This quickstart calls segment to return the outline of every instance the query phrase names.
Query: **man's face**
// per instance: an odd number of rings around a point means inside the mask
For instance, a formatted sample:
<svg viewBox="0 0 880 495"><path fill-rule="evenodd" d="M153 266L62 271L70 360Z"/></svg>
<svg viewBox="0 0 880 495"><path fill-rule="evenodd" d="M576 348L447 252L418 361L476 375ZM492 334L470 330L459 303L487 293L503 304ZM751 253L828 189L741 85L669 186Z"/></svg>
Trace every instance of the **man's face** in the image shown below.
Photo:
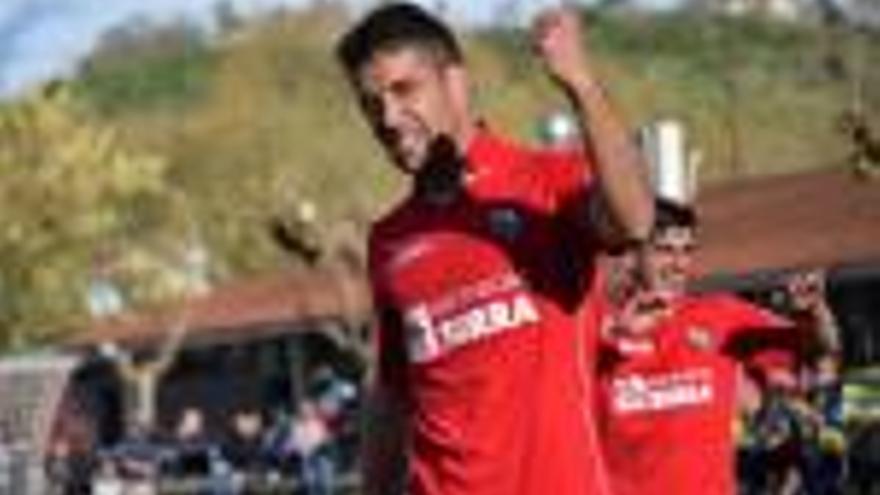
<svg viewBox="0 0 880 495"><path fill-rule="evenodd" d="M686 227L671 227L658 232L651 243L651 247L646 258L647 275L652 286L661 292L675 296L683 294L693 273L693 252L695 248L694 230Z"/></svg>
<svg viewBox="0 0 880 495"><path fill-rule="evenodd" d="M356 87L363 112L377 136L397 166L406 173L414 173L420 170L428 158L432 144L440 135L456 139L456 132L467 112L463 96L466 92L463 76L463 68L459 65L444 63L424 49L404 47L400 49L377 51L356 75Z"/></svg>

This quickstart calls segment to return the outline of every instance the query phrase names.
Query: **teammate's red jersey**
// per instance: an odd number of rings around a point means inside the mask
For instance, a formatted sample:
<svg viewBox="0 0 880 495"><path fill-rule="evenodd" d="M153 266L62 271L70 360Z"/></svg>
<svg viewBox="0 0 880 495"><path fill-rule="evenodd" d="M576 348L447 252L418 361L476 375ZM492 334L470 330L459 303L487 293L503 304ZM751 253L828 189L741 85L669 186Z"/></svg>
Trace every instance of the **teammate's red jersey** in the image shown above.
<svg viewBox="0 0 880 495"><path fill-rule="evenodd" d="M409 490L414 495L590 495L607 493L592 411L593 385L585 368L595 354L595 333L574 332L577 309L590 282L594 248L583 210L587 194L586 164L570 155L530 152L482 131L468 149L464 193L450 204L436 206L412 197L375 225L371 236L370 269L376 303L386 317L379 334L380 383L405 393L410 415Z"/></svg>
<svg viewBox="0 0 880 495"><path fill-rule="evenodd" d="M771 347L791 348L799 335L788 321L733 297L717 295L682 298L673 308L669 317L658 324L649 335L638 338L616 338L603 343L599 360L598 412L600 432L614 492L618 495L731 495L735 493L733 426L735 408L737 363L757 351Z"/></svg>

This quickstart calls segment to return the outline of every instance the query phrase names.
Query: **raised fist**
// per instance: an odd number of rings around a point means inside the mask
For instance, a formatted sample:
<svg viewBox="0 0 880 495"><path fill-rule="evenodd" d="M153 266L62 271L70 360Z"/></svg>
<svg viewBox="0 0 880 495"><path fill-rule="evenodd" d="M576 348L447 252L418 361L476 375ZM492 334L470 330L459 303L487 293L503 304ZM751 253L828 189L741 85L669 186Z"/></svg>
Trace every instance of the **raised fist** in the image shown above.
<svg viewBox="0 0 880 495"><path fill-rule="evenodd" d="M537 18L532 29L532 38L533 44L539 56L544 63L551 76L568 89L573 89L582 84L592 84L592 74L582 37L582 28L579 15L576 11L568 8L554 8L541 13Z"/></svg>
<svg viewBox="0 0 880 495"><path fill-rule="evenodd" d="M794 310L805 311L815 310L820 306L826 304L825 284L825 274L820 270L815 270L795 274L790 277L786 288Z"/></svg>

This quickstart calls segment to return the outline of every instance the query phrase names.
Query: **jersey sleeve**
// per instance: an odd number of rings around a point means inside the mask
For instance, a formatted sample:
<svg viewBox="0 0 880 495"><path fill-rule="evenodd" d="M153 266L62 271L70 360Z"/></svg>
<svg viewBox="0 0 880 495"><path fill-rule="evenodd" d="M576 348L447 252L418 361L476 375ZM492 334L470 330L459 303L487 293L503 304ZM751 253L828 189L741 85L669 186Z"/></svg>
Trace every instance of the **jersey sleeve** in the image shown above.
<svg viewBox="0 0 880 495"><path fill-rule="evenodd" d="M535 152L533 169L538 170L541 175L540 179L552 198L552 206L550 210L558 237L559 242L555 252L559 260L565 260L558 265L558 272L564 281L563 285L572 289L568 294L565 305L570 308L583 307L584 298L593 294L592 288L597 284L596 276L599 271L597 261L602 245L590 214L593 195L594 182L589 158L577 150L551 150Z"/></svg>
<svg viewBox="0 0 880 495"><path fill-rule="evenodd" d="M712 310L717 312L718 319L723 322L723 347L724 351L749 366L756 366L760 368L781 367L790 367L801 350L804 337L799 327L789 319L735 297L726 296L715 298Z"/></svg>

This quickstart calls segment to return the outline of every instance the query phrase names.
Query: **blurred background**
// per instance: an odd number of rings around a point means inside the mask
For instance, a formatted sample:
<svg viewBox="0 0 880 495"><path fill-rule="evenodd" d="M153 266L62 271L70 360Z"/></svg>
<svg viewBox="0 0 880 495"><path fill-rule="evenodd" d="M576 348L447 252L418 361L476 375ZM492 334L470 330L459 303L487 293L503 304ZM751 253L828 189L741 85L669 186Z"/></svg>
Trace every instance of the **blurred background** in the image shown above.
<svg viewBox="0 0 880 495"><path fill-rule="evenodd" d="M0 493L225 493L356 493L357 398L369 361L370 310L364 282L364 236L370 220L399 193L401 185L363 125L332 56L333 40L372 2L319 0L98 1L7 0L0 4L0 357ZM795 270L821 267L828 275L828 296L844 334L843 362L830 365L845 383L839 422L822 437L820 450L845 465L850 493L880 493L880 261L880 3L876 0L597 0L579 3L601 71L655 165L673 161L704 220L703 287L729 289L784 312L778 293L780 277ZM564 103L531 56L524 30L535 12L553 1L421 2L454 24L464 36L481 109L493 126L540 146L551 146L568 128L557 121Z"/></svg>

